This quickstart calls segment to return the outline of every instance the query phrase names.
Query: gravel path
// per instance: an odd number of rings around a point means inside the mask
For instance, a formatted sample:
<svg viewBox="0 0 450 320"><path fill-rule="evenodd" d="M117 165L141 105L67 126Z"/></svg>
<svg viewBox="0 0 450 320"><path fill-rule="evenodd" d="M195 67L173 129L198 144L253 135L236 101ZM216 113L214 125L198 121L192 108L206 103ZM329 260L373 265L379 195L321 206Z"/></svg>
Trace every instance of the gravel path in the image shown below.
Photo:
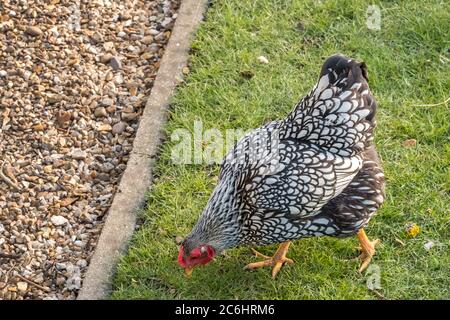
<svg viewBox="0 0 450 320"><path fill-rule="evenodd" d="M16 0L3 0L0 4L0 299L74 299L81 285L81 280L94 248L114 192L126 165L140 117L158 69L159 63L173 26L180 0Z"/></svg>

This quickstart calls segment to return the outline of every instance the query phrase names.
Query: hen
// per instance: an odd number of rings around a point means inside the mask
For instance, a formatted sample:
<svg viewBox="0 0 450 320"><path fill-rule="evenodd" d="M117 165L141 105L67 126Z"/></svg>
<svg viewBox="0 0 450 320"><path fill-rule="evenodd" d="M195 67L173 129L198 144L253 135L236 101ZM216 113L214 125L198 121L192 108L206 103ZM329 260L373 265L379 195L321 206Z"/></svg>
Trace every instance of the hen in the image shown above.
<svg viewBox="0 0 450 320"><path fill-rule="evenodd" d="M286 255L290 241L301 238L325 236L342 237L357 235L362 249L360 272L367 268L375 252L375 246L379 241L369 241L363 229L383 202L385 179L373 141L373 132L376 124L375 115L377 104L369 89L366 65L341 55L334 55L327 59L322 68L318 82L311 92L299 102L285 119L271 122L249 133L236 143L222 163L219 181L197 223L180 247L178 261L189 276L194 267L208 263L222 250L241 245L263 245L282 243L272 258L253 251L265 260L247 265L249 269L272 265L272 277L276 275L284 263L294 263Z"/></svg>

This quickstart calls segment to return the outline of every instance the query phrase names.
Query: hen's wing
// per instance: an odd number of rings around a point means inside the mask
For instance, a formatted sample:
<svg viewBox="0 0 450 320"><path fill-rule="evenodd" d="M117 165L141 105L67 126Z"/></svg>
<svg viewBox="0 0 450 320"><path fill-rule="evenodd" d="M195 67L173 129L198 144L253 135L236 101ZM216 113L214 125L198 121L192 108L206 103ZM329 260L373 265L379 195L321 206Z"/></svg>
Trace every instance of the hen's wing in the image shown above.
<svg viewBox="0 0 450 320"><path fill-rule="evenodd" d="M264 210L269 216L275 211L278 215L283 212L284 216L297 219L314 215L328 202L344 190L362 167L362 161L361 156L343 157L321 149L315 146L290 140L280 141L277 154L256 166L253 172L250 172L244 182L243 190L247 204L258 211Z"/></svg>
<svg viewBox="0 0 450 320"><path fill-rule="evenodd" d="M292 215L293 220L314 215L329 201L341 193L348 185L362 167L362 160L360 155L344 157L310 143L299 141L295 139L280 139L279 135L281 122L274 121L249 133L238 142L225 158L221 169L220 180L225 175L233 175L236 190L243 199L250 212L265 211L269 216L275 212L287 217Z"/></svg>

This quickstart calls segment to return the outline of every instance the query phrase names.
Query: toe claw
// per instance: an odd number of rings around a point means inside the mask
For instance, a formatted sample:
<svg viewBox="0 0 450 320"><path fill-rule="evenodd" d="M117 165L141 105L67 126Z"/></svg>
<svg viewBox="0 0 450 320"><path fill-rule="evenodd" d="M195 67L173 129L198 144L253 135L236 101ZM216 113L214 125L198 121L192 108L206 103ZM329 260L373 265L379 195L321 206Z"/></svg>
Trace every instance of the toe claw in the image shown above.
<svg viewBox="0 0 450 320"><path fill-rule="evenodd" d="M285 261L284 262L288 264L294 264L294 261L293 260L289 258L285 258Z"/></svg>
<svg viewBox="0 0 450 320"><path fill-rule="evenodd" d="M272 278L274 279L280 270L283 264L283 262L276 262L272 270Z"/></svg>
<svg viewBox="0 0 450 320"><path fill-rule="evenodd" d="M252 251L255 255L256 256L267 259L269 259L271 258L267 256L263 254L262 254L256 250L252 248L251 249Z"/></svg>
<svg viewBox="0 0 450 320"><path fill-rule="evenodd" d="M378 239L371 241L368 238L363 229L361 229L358 233L357 235L360 243L360 249L362 252L359 258L361 260L361 264L359 269L358 272L361 273L368 267L371 261L373 256L375 255L375 246L380 243L380 240Z"/></svg>
<svg viewBox="0 0 450 320"><path fill-rule="evenodd" d="M369 265L371 261L372 257L370 256L369 256L365 258L362 263L358 271L360 273L362 273Z"/></svg>
<svg viewBox="0 0 450 320"><path fill-rule="evenodd" d="M265 260L257 262L251 263L245 266L244 269L254 269L262 267L271 265L272 264L272 260L271 259L269 260Z"/></svg>

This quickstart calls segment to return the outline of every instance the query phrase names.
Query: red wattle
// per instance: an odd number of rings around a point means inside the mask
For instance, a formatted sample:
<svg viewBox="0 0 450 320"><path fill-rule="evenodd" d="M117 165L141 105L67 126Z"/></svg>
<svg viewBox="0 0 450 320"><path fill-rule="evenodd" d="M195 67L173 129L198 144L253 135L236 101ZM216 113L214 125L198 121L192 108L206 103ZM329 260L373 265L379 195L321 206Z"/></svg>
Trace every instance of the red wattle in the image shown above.
<svg viewBox="0 0 450 320"><path fill-rule="evenodd" d="M181 246L179 251L178 260L179 265L184 268L186 267L186 262L184 258L184 250L183 246Z"/></svg>

